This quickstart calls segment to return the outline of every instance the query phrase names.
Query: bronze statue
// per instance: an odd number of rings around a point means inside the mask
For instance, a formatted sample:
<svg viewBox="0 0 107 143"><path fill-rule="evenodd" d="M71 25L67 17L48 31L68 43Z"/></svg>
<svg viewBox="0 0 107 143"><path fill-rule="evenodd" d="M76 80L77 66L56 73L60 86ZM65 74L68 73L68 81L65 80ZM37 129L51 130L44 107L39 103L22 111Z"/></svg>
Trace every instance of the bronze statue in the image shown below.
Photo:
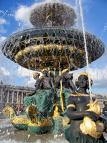
<svg viewBox="0 0 107 143"><path fill-rule="evenodd" d="M68 69L64 69L62 72L62 74L56 78L56 88L60 89L60 82L62 79L62 84L63 88L69 89L72 91L70 92L75 92L76 90L76 88L72 80L73 80L73 74L68 72L70 71Z"/></svg>
<svg viewBox="0 0 107 143"><path fill-rule="evenodd" d="M55 82L55 86L57 93L58 98L60 98L60 103L62 107L62 111L64 111L66 108L67 104L67 100L71 93L75 93L76 92L76 88L72 80L73 80L73 74L68 72L70 71L68 69L64 69L61 74L62 75L57 76Z"/></svg>
<svg viewBox="0 0 107 143"><path fill-rule="evenodd" d="M91 79L90 79L89 79L88 74L86 73L81 73L80 76L79 75L77 82L76 80L77 92L87 94L88 93L89 85L89 80L90 80L90 83L91 87L93 83L93 81Z"/></svg>
<svg viewBox="0 0 107 143"><path fill-rule="evenodd" d="M100 114L101 114L99 105L97 101L91 101L90 103L90 97L87 91L89 88L88 80L89 82L88 75L83 74L85 75L80 75L78 78L77 84L78 86L78 92L75 94L71 94L71 96L69 96L67 106L66 115L71 121L70 127L68 127L65 131L65 138L71 143L105 143L105 140L103 136L104 126L104 125L100 118Z"/></svg>
<svg viewBox="0 0 107 143"><path fill-rule="evenodd" d="M25 104L27 104L27 106L30 105L34 104L35 105L36 105L38 111L40 116L41 116L41 118L45 117L50 116L50 115L52 111L54 99L54 86L53 81L49 74L49 71L46 69L44 69L41 74L37 72L34 75L35 80L36 78L35 89L34 95L33 93L32 96L28 97L25 98ZM27 99L30 98L29 100Z"/></svg>

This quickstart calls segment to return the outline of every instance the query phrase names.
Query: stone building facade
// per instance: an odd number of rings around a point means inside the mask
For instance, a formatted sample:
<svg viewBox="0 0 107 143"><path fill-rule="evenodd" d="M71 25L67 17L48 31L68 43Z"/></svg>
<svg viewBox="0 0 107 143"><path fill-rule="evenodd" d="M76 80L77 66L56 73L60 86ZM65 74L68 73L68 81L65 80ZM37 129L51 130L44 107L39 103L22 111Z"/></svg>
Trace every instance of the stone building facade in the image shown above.
<svg viewBox="0 0 107 143"><path fill-rule="evenodd" d="M9 104L15 108L17 112L17 110L22 110L24 106L23 101L24 101L24 97L25 97L34 92L34 88L24 87L20 86L6 85L2 83L4 82L0 82L0 111L2 111L3 107L7 104ZM103 104L105 100L103 96L98 95L94 96L96 97L100 104L102 111L104 107L104 104Z"/></svg>
<svg viewBox="0 0 107 143"><path fill-rule="evenodd" d="M7 85L6 85L1 82L0 83L0 111L2 111L2 108L7 104L9 104L15 107L16 109L20 110L24 107L23 106L24 97L28 96L29 94L34 92L34 89L32 88L19 86Z"/></svg>

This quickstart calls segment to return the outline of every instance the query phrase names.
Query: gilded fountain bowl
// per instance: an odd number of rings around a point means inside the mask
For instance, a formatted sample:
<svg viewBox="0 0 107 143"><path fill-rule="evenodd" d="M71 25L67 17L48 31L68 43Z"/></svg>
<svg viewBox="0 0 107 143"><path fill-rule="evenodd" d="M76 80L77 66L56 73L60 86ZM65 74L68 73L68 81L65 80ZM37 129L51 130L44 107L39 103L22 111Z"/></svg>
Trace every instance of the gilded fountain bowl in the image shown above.
<svg viewBox="0 0 107 143"><path fill-rule="evenodd" d="M83 33L80 31L72 28L68 29L59 28L53 27L44 28L43 29L37 28L28 29L13 35L6 40L2 48L2 50L5 56L11 60L28 69L35 70L41 70L48 67L52 70L54 69L58 70L61 69L70 68L70 70L74 70L86 66L86 60L84 44ZM101 57L104 52L105 47L102 41L91 34L86 32L86 38L88 53L89 63L90 63Z"/></svg>

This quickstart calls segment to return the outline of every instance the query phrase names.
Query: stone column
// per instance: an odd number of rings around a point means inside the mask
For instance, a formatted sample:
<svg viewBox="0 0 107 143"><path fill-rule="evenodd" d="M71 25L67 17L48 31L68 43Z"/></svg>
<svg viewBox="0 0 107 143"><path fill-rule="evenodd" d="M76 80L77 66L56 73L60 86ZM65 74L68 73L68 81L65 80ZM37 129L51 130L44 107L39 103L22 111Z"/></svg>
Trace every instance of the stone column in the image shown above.
<svg viewBox="0 0 107 143"><path fill-rule="evenodd" d="M22 92L21 100L21 104L23 104L24 92Z"/></svg>
<svg viewBox="0 0 107 143"><path fill-rule="evenodd" d="M12 105L14 102L14 91L12 91Z"/></svg>
<svg viewBox="0 0 107 143"><path fill-rule="evenodd" d="M19 91L17 91L17 100L16 102L18 105L19 101Z"/></svg>
<svg viewBox="0 0 107 143"><path fill-rule="evenodd" d="M3 87L0 87L0 111L1 113L4 105L3 97L4 93L3 91Z"/></svg>
<svg viewBox="0 0 107 143"><path fill-rule="evenodd" d="M16 108L17 106L17 115L19 115L19 106L20 102L19 99L19 92L18 90L16 95L17 95Z"/></svg>
<svg viewBox="0 0 107 143"><path fill-rule="evenodd" d="M3 100L3 88L1 88L0 91L1 101L0 101L2 104Z"/></svg>
<svg viewBox="0 0 107 143"><path fill-rule="evenodd" d="M9 103L9 89L7 92L7 103Z"/></svg>

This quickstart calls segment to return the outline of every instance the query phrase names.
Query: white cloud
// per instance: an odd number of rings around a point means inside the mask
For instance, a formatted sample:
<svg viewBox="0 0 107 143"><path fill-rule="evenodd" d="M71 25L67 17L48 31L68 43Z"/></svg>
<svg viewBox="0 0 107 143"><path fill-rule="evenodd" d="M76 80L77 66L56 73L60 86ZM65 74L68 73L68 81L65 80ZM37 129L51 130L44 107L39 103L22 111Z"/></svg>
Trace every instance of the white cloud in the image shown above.
<svg viewBox="0 0 107 143"><path fill-rule="evenodd" d="M20 66L19 65L17 72L18 77L19 76L26 77L32 77L33 71L26 69Z"/></svg>
<svg viewBox="0 0 107 143"><path fill-rule="evenodd" d="M4 18L0 18L0 25L6 24L6 20Z"/></svg>
<svg viewBox="0 0 107 143"><path fill-rule="evenodd" d="M6 68L2 67L0 67L0 76L9 76L10 74L10 73Z"/></svg>
<svg viewBox="0 0 107 143"><path fill-rule="evenodd" d="M8 23L7 22L4 18L0 18L0 33L5 33L6 31L4 27L4 24Z"/></svg>
<svg viewBox="0 0 107 143"><path fill-rule="evenodd" d="M33 27L29 20L32 8L33 10L35 6L36 8L37 4L38 3L34 3L34 4L28 7L29 6L22 5L17 9L15 13L15 17L16 21L20 22L19 23L19 27L23 26L21 27L23 28L29 28Z"/></svg>
<svg viewBox="0 0 107 143"><path fill-rule="evenodd" d="M100 80L107 80L107 67L106 65L103 69L101 68L92 68L94 69L90 68L89 71L89 72L93 79L97 81Z"/></svg>
<svg viewBox="0 0 107 143"><path fill-rule="evenodd" d="M31 27L31 23L29 22L30 12L30 7L29 7L22 5L16 10L15 15L16 22L17 21L21 22L20 24L19 27L21 24L22 22L22 25L25 27Z"/></svg>
<svg viewBox="0 0 107 143"><path fill-rule="evenodd" d="M36 81L32 78L34 77L29 78L29 79L26 85L30 87L34 87Z"/></svg>
<svg viewBox="0 0 107 143"><path fill-rule="evenodd" d="M29 70L22 67L19 67L17 71L17 75L20 77L27 78L27 83L25 79L25 86L34 87L35 82L36 82L33 78L33 73L34 71Z"/></svg>
<svg viewBox="0 0 107 143"><path fill-rule="evenodd" d="M50 0L46 0L43 2L48 2L46 3L51 2L52 3L53 1L53 3L57 2L61 2L61 0L53 0L55 1Z"/></svg>
<svg viewBox="0 0 107 143"><path fill-rule="evenodd" d="M7 38L4 36L0 36L0 44Z"/></svg>

